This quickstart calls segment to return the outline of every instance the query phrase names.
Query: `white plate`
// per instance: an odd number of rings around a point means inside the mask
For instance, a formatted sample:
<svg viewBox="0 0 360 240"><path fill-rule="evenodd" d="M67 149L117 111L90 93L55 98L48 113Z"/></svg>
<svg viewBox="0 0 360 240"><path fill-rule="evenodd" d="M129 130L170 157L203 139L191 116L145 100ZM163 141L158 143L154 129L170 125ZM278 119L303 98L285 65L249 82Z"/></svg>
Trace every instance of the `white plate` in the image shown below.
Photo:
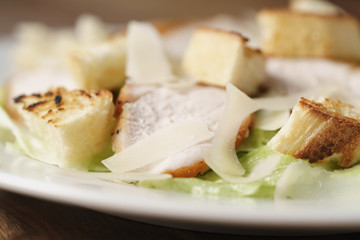
<svg viewBox="0 0 360 240"><path fill-rule="evenodd" d="M276 202L269 200L237 198L231 199L220 199L194 196L150 189L145 189L130 185L114 183L82 175L77 172L62 169L20 156L5 153L4 147L0 145L0 188L15 192L53 201L80 206L115 215L151 223L189 229L215 232L265 234L311 234L355 231L360 229L360 208L356 202L347 202L346 204L338 202L310 201L288 201Z"/></svg>
<svg viewBox="0 0 360 240"><path fill-rule="evenodd" d="M213 232L259 234L316 234L355 231L360 230L360 205L355 201L340 202L326 201L289 201L275 202L271 200L238 198L228 199L220 199L188 195L157 190L140 188L136 186L114 183L82 175L77 172L62 169L14 154L5 153L4 147L0 144L0 188L19 193L53 201L80 206L115 215L145 222L181 228ZM11 41L3 39L0 43L0 76L5 76L7 67L6 57Z"/></svg>

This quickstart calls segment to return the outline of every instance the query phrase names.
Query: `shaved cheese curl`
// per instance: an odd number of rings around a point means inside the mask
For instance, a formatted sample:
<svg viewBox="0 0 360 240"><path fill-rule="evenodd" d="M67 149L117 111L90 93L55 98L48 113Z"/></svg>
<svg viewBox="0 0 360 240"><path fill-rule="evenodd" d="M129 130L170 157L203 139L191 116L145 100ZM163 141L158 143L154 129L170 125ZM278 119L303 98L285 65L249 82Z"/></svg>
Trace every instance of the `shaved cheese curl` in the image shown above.
<svg viewBox="0 0 360 240"><path fill-rule="evenodd" d="M231 165L223 166L227 163L214 163L211 159L212 155L211 147L203 147L202 150L203 156L205 160L210 160L206 162L212 170L225 180L229 182L240 183L247 183L259 180L269 175L276 169L278 164L280 160L280 156L278 155L276 156L272 155L265 159L255 166L247 177L239 176L240 170L237 174L235 171L233 173L229 171L225 172L226 170L230 169ZM237 158L237 162L241 165L239 161Z"/></svg>
<svg viewBox="0 0 360 240"><path fill-rule="evenodd" d="M290 116L290 111L288 110L278 111L262 110L257 113L257 114L254 128L271 131L279 129L287 122Z"/></svg>
<svg viewBox="0 0 360 240"><path fill-rule="evenodd" d="M331 97L339 91L336 86L330 85L322 85L318 87L310 90L298 92L284 96L274 96L257 98L253 99L260 107L262 109L272 111L280 111L289 110L293 108L301 97L304 97L309 99L316 100L319 96L326 97Z"/></svg>
<svg viewBox="0 0 360 240"><path fill-rule="evenodd" d="M171 64L167 58L165 50L160 36L155 27L148 23L132 21L128 24L127 35L127 53L126 76L130 79L136 82L147 83L162 83L168 81L173 81L175 77L172 72Z"/></svg>
<svg viewBox="0 0 360 240"><path fill-rule="evenodd" d="M200 142L210 139L214 134L208 130L207 124L199 120L193 119L190 119L177 122L156 132L142 140L139 141L120 152L102 161L102 162L111 172L120 173L130 172L145 166L153 162L164 159Z"/></svg>
<svg viewBox="0 0 360 240"><path fill-rule="evenodd" d="M242 177L241 177L245 172L245 170L240 163L236 154L235 143L237 133L243 121L251 114L260 109L259 105L245 94L242 92L231 83L227 83L226 88L227 95L225 108L214 136L211 147L202 149L204 160L216 173L224 179L232 182L241 181Z"/></svg>

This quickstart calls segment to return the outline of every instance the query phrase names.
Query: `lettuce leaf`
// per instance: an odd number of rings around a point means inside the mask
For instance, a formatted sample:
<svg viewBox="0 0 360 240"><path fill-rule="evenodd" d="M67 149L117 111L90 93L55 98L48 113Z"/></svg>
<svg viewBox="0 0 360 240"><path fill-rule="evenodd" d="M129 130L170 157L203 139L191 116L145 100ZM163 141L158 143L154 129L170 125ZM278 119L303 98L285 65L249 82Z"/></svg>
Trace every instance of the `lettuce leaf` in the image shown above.
<svg viewBox="0 0 360 240"><path fill-rule="evenodd" d="M274 157L280 157L281 159L275 171L270 175L260 180L248 183L231 183L222 179L212 171L210 170L203 175L196 178L176 178L160 180L151 180L141 181L138 185L145 187L152 188L190 193L194 195L205 195L221 197L245 197L268 198L273 198L275 189L277 182L288 165L296 160L291 157L272 150L267 145L245 154L238 159L246 170L245 176L247 176L256 165L265 158Z"/></svg>
<svg viewBox="0 0 360 240"><path fill-rule="evenodd" d="M303 160L299 160L291 164L290 164L279 180L275 192L275 199L324 199L339 200L360 199L360 192L356 190L360 187L360 164L347 169L337 169L330 171L325 168L321 165L313 165Z"/></svg>
<svg viewBox="0 0 360 240"><path fill-rule="evenodd" d="M255 128L255 129L252 130L247 138L242 145L241 144L237 150L239 155L239 152L249 152L254 150L260 147L265 146L270 139L278 132L277 130L273 131L263 130Z"/></svg>

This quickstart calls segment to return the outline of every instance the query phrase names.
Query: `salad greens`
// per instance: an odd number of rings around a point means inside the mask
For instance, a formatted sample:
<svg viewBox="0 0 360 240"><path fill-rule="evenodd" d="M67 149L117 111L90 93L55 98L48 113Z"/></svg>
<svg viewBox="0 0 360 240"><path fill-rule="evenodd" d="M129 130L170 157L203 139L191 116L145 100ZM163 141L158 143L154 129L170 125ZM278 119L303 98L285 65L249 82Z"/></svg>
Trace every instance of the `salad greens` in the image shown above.
<svg viewBox="0 0 360 240"><path fill-rule="evenodd" d="M313 198L352 199L360 198L360 193L354 191L360 184L360 164L348 169L341 169L333 161L326 164L312 164L280 153L269 148L266 143L278 132L258 129L253 129L248 137L245 141L237 150L237 155L240 162L246 171L244 177L248 176L257 164L265 159L272 158L281 158L275 170L269 175L259 180L247 183L232 183L224 180L211 170L200 176L192 178L170 178L138 181L137 185L144 187L175 191L193 194L194 195L206 195L216 197L245 197L264 198L287 199L309 199ZM37 150L39 146L34 145L36 139L19 128L14 132L11 127L14 123L8 121L9 119L3 107L4 99L4 91L0 88L0 111L4 114L0 119L0 143L11 143L22 152L27 155L34 153L38 154ZM101 162L101 160L113 154L110 144L108 148L105 152L94 157L90 166L89 171L96 172L107 172L108 170ZM41 148L45 150L42 155L52 154L46 152L46 148Z"/></svg>
<svg viewBox="0 0 360 240"><path fill-rule="evenodd" d="M275 199L322 199L341 200L360 199L360 193L358 190L360 183L360 166L359 164L347 169L341 169L327 170L321 165L312 165L307 163L306 161L298 160L288 166L279 180L274 195Z"/></svg>
<svg viewBox="0 0 360 240"><path fill-rule="evenodd" d="M241 144L237 150L238 152L238 157L240 153L249 152L254 150L267 144L267 143L277 132L277 130L273 131L263 130L255 128L250 133L248 137L244 142L245 143Z"/></svg>
<svg viewBox="0 0 360 240"><path fill-rule="evenodd" d="M238 150L237 154L242 165L246 171L245 176L249 175L254 167L265 158L272 157L280 157L280 160L275 170L269 175L260 180L249 183L231 183L222 179L211 170L196 178L175 178L159 180L148 180L140 182L139 185L145 187L168 190L190 193L196 195L205 195L219 197L249 197L260 198L293 199L360 199L360 193L356 190L360 184L360 165L353 166L352 168L346 169L339 168L333 161L325 164L309 164L307 161L296 159L291 156L282 154L269 148L266 144L276 133L276 131L266 131L258 129L254 129L248 138Z"/></svg>
<svg viewBox="0 0 360 240"><path fill-rule="evenodd" d="M272 174L260 180L248 183L231 183L224 180L211 170L196 178L175 178L159 180L148 180L140 182L139 185L145 187L169 190L190 193L196 195L226 196L231 197L246 197L269 198L273 198L276 185L282 174L289 164L298 161L292 157L272 150L266 146L267 141L274 135L276 134L276 131L264 131L256 128L250 135L238 152L239 160L246 171L244 177L249 175L254 167L265 158L274 157L280 157L280 161L277 167Z"/></svg>

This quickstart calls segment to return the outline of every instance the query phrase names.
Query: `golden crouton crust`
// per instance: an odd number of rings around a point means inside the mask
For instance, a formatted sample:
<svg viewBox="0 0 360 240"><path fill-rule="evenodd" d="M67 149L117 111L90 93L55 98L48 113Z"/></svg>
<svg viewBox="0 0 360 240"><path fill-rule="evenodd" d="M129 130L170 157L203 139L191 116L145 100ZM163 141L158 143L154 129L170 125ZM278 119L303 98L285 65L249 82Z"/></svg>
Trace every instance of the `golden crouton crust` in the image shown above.
<svg viewBox="0 0 360 240"><path fill-rule="evenodd" d="M170 32L175 30L185 25L193 22L200 19L191 18L189 19L157 19L150 21L151 23L157 30L161 35L165 35Z"/></svg>
<svg viewBox="0 0 360 240"><path fill-rule="evenodd" d="M202 26L197 28L197 31L210 32L208 33L220 34L225 35L229 37L234 38L237 40L242 42L246 51L253 52L253 53L262 54L261 50L259 49L252 48L248 47L246 43L250 40L241 34L241 33L233 31L228 31L216 28Z"/></svg>
<svg viewBox="0 0 360 240"><path fill-rule="evenodd" d="M265 8L261 10L260 10L259 14L287 14L291 15L295 14L301 16L308 16L318 18L322 18L327 19L325 18L332 19L336 19L345 18L349 20L357 22L357 18L349 14L345 14L340 12L337 14L330 15L330 14L327 15L323 14L319 14L307 12L293 11L289 9L285 8Z"/></svg>
<svg viewBox="0 0 360 240"><path fill-rule="evenodd" d="M186 24L189 24L197 21L201 21L203 19L201 18L184 18L182 19L154 19L149 21L157 30L161 35L165 35L172 32L173 31L175 31L181 27L186 26ZM110 37L110 39L111 39L117 36L124 36L126 35L127 27L124 27L114 32Z"/></svg>
<svg viewBox="0 0 360 240"><path fill-rule="evenodd" d="M350 167L353 163L354 155L359 144L360 140L360 121L356 119L345 116L328 108L323 104L319 103L303 98L299 102L301 108L310 112L310 114L327 122L327 126L317 137L310 140L305 147L294 153L294 157L302 159L308 159L310 163L315 163L319 162L325 158L332 156L334 154L342 154L343 160L338 164L343 167ZM338 102L334 102L335 106L343 103ZM332 101L328 99L325 101Z"/></svg>
<svg viewBox="0 0 360 240"><path fill-rule="evenodd" d="M344 62L359 62L359 48L357 47L358 37L358 19L350 14L341 13L330 15L293 11L289 9L275 8L264 8L258 14L258 20L260 24L263 34L262 49L265 56L272 57L295 57L326 58ZM272 28L268 23L273 19ZM340 28L338 24L342 24L343 28ZM273 31L270 29L276 29Z"/></svg>
<svg viewBox="0 0 360 240"><path fill-rule="evenodd" d="M32 113L42 118L43 119L47 120L47 123L56 125L58 123L62 120L61 117L63 113L67 111L72 110L83 108L90 105L93 105L96 98L107 98L112 99L112 93L107 90L92 91L76 90L68 91L64 88L56 88L41 94L37 93L30 95L21 95L13 99L16 105L22 104L22 109Z"/></svg>

